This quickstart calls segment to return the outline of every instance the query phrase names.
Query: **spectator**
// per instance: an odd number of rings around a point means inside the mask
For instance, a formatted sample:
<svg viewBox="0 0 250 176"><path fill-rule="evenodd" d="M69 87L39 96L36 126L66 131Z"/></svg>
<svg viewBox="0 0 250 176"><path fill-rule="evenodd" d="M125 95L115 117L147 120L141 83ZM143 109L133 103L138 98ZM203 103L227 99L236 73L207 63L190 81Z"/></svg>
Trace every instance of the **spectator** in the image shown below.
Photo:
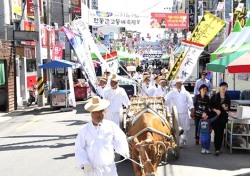
<svg viewBox="0 0 250 176"><path fill-rule="evenodd" d="M199 122L197 134L200 138L202 147L201 153L205 153L209 154L210 153L209 148L210 150L211 136L211 123L215 121L221 113L220 110L213 110L216 112L216 116L215 116L211 118L210 114L211 114L209 110L205 110L207 111L203 111L202 115L202 119Z"/></svg>
<svg viewBox="0 0 250 176"><path fill-rule="evenodd" d="M207 72L205 71L203 71L201 75L201 78L196 81L194 89L194 95L200 94L199 93L199 87L204 84L208 87L208 91L207 94L210 95L212 91L212 85L208 79L206 79Z"/></svg>
<svg viewBox="0 0 250 176"><path fill-rule="evenodd" d="M196 95L195 94L194 101L194 108L195 114L194 118L195 122L195 142L197 146L199 143L198 129L198 125L201 119L202 115L203 111L204 113L205 108L207 108L210 100L208 96L206 94L208 90L208 87L204 84L200 86L199 91L200 93Z"/></svg>
<svg viewBox="0 0 250 176"><path fill-rule="evenodd" d="M212 111L216 112L216 110L220 110L221 112L221 113L218 119L214 121L214 122L212 125L213 131L214 129L214 135L215 133L214 140L215 154L217 157L220 153L221 148L222 146L224 130L227 122L228 122L228 115L227 111L230 109L231 101L229 97L226 93L228 86L229 85L225 82L221 82L219 86L220 87L219 92L212 96L210 101L209 105Z"/></svg>

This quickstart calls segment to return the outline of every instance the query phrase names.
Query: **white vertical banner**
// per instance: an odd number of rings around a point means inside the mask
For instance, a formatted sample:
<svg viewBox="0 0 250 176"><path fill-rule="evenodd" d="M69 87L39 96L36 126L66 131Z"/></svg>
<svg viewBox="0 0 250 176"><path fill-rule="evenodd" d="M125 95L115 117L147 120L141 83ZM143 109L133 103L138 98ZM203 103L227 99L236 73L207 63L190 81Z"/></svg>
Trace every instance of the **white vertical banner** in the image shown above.
<svg viewBox="0 0 250 176"><path fill-rule="evenodd" d="M184 82L189 78L195 67L200 56L204 49L204 45L203 45L196 43L185 40L181 43L184 45L185 49L184 54L184 58L179 68L178 72L176 76L179 76Z"/></svg>
<svg viewBox="0 0 250 176"><path fill-rule="evenodd" d="M75 107L76 107L75 95L74 90L73 79L73 75L72 68L70 67L68 67L68 76L70 92L68 96L69 104L70 106Z"/></svg>

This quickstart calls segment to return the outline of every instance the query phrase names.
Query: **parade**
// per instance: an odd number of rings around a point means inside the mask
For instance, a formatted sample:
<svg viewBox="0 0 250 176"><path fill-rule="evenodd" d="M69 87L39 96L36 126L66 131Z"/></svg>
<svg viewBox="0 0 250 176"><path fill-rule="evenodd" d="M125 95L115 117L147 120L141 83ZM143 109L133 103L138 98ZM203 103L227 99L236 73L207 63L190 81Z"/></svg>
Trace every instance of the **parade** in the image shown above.
<svg viewBox="0 0 250 176"><path fill-rule="evenodd" d="M250 175L249 155L250 121L250 64L249 60L250 42L250 34L249 1L182 0L157 1L108 0L104 1L64 0L4 0L0 4L0 23L4 24L0 29L0 154L0 173L4 176L20 175L25 176L63 175L98 176L132 176L193 175Z"/></svg>

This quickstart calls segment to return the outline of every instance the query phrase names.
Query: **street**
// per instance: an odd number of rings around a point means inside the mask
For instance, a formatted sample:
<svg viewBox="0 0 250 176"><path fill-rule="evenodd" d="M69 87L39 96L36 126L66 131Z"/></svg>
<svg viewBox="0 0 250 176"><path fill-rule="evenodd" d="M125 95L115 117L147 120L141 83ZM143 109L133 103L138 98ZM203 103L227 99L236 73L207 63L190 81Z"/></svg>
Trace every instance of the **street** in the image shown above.
<svg viewBox="0 0 250 176"><path fill-rule="evenodd" d="M0 122L0 175L3 176L60 176L79 176L84 174L76 166L76 162L74 156L74 144L76 136L81 126L90 120L90 116L83 108L83 102L78 102L77 108L70 112L63 112L47 107L39 108L34 106L33 108L27 109L20 113L0 114L0 119L8 118L7 120ZM194 130L193 122L191 120L191 129L189 135L189 139L186 146L182 148L179 159L175 159L169 154L168 164L161 164L158 170L159 176L163 176L167 175L172 176L213 176L217 175L230 176L246 176L250 175L250 152L243 150L234 150L233 154L229 154L229 149L224 147L223 152L220 156L216 157L213 151L213 144L211 144L211 154L200 154L201 147L195 145L193 136ZM119 176L133 176L133 169L130 161L127 160L117 165Z"/></svg>

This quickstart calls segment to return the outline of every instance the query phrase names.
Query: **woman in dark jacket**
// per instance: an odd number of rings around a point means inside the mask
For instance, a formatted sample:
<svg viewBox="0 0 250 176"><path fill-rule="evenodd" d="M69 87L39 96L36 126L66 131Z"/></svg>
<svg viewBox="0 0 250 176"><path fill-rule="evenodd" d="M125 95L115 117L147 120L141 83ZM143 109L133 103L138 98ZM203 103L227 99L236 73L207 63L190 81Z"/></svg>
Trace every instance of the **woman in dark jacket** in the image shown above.
<svg viewBox="0 0 250 176"><path fill-rule="evenodd" d="M208 91L208 87L204 84L202 84L199 88L199 94L195 95L194 99L193 103L194 101L195 117L194 116L195 124L195 137L196 145L199 145L198 126L200 119L201 121L202 114L206 108L207 110L208 108L209 102L210 100L208 95L206 95Z"/></svg>
<svg viewBox="0 0 250 176"><path fill-rule="evenodd" d="M219 118L212 123L212 127L214 131L215 134L214 139L215 155L218 156L220 152L220 150L222 146L224 131L226 124L228 121L228 115L227 111L228 111L230 107L231 101L229 97L226 93L228 86L229 85L225 82L223 82L219 84L220 88L219 92L212 96L209 104L211 109L212 110L216 109L221 111L221 113L219 116Z"/></svg>

